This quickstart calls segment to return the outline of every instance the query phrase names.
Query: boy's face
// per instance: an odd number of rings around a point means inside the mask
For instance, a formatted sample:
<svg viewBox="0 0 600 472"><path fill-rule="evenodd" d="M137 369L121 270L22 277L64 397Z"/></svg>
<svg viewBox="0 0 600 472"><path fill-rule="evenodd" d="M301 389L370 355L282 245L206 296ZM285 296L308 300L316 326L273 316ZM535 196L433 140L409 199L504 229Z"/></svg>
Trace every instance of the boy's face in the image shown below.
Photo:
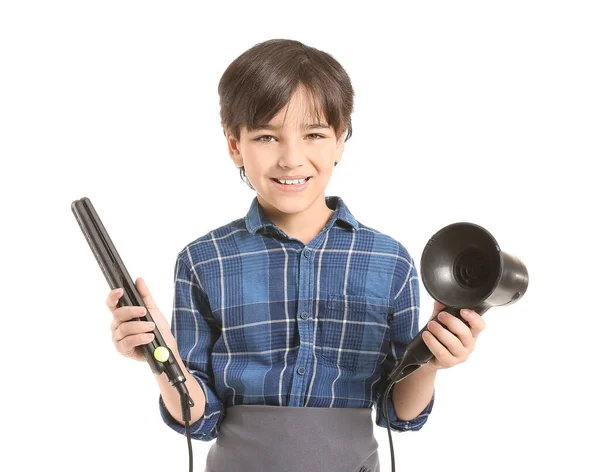
<svg viewBox="0 0 600 472"><path fill-rule="evenodd" d="M244 165L246 175L256 192L262 206L272 206L284 213L291 214L301 212L316 202L318 206L324 203L324 191L331 177L335 162L341 161L344 145L344 133L337 140L333 128L323 121L319 122L309 114L310 107L307 96L300 89L292 96L286 113L285 107L265 126L249 132L244 125L240 131L239 142L228 132L226 134L230 155L237 168ZM274 179L302 179L309 177L306 183L298 185L280 184ZM319 125L318 127L302 128L311 125Z"/></svg>

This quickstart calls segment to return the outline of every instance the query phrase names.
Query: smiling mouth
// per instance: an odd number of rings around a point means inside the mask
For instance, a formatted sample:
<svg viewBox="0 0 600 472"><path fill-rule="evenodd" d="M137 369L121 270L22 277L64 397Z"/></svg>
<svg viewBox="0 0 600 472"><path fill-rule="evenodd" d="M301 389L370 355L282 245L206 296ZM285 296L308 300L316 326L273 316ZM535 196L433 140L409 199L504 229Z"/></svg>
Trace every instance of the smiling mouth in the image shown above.
<svg viewBox="0 0 600 472"><path fill-rule="evenodd" d="M280 182L279 180L275 178L271 178L271 180L282 185L290 185L288 186L302 185L308 182L312 177L307 177L302 181L296 184L289 184Z"/></svg>

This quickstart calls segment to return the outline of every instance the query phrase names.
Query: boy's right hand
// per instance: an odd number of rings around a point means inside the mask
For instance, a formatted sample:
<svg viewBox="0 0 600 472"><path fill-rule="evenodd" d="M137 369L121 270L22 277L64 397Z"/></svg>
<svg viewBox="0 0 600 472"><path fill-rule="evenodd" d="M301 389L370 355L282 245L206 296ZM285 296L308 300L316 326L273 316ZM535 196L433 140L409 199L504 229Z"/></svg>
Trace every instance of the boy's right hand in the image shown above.
<svg viewBox="0 0 600 472"><path fill-rule="evenodd" d="M170 348L174 341L169 325L155 303L143 279L141 277L136 280L136 287L154 322L136 321L131 320L146 315L146 309L141 306L127 306L117 307L118 302L122 296L122 289L116 289L110 292L106 300L106 304L113 315L113 319L111 325L112 339L117 351L126 357L145 362L146 360L140 346L150 343L154 338L153 332L156 326Z"/></svg>

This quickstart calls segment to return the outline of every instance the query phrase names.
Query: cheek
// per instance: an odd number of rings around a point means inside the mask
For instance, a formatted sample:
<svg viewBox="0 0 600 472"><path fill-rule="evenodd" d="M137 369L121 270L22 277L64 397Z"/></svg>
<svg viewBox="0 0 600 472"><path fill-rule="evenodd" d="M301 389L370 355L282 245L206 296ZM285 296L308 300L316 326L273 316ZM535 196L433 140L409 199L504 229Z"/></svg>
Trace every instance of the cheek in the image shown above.
<svg viewBox="0 0 600 472"><path fill-rule="evenodd" d="M334 163L336 159L335 150L333 147L329 147L326 149L322 149L313 155L313 164L316 169L321 173L327 174L332 172L334 167Z"/></svg>
<svg viewBox="0 0 600 472"><path fill-rule="evenodd" d="M250 152L244 156L244 162L247 175L251 178L257 179L265 176L269 174L269 159L263 154L254 153Z"/></svg>

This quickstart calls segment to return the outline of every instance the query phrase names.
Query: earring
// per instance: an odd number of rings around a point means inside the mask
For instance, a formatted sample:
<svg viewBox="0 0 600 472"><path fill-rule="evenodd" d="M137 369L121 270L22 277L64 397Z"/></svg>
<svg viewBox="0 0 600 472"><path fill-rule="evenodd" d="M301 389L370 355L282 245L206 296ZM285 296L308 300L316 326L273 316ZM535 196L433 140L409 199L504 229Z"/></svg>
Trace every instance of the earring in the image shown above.
<svg viewBox="0 0 600 472"><path fill-rule="evenodd" d="M338 162L339 161L335 161L334 164L334 166L337 166Z"/></svg>

